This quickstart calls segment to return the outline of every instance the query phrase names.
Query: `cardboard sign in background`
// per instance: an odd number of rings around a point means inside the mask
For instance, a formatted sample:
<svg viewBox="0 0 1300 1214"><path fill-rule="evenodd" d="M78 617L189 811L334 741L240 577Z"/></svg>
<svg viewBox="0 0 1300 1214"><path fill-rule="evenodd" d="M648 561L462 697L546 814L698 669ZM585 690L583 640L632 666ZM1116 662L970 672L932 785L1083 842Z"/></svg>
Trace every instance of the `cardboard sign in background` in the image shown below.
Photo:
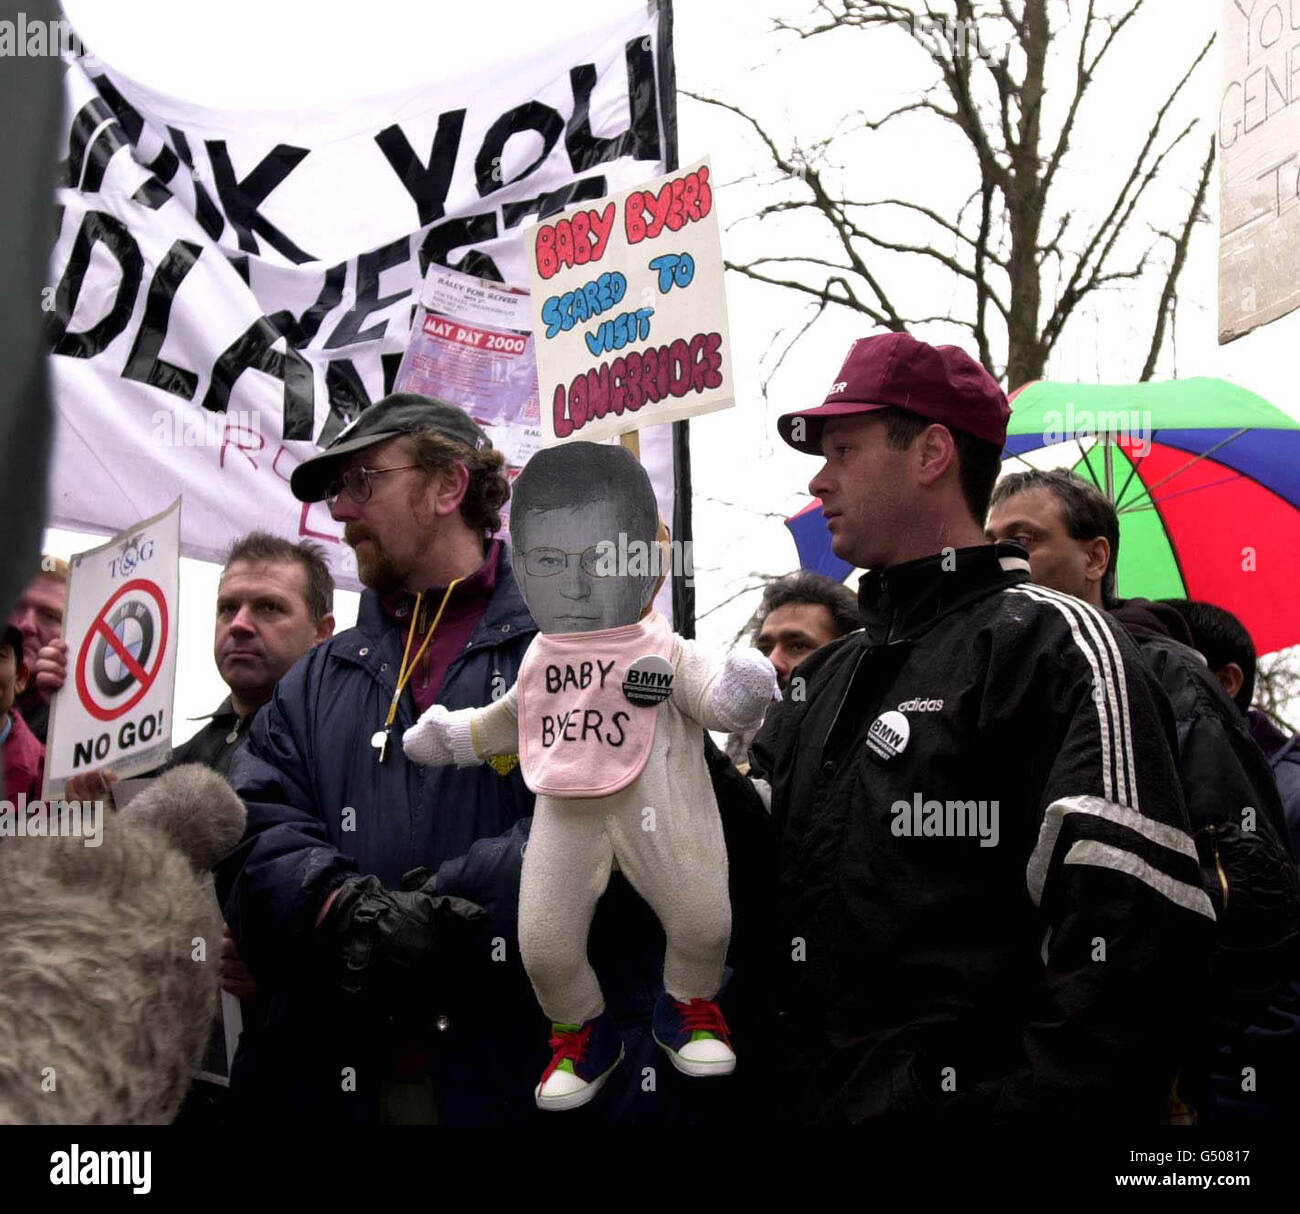
<svg viewBox="0 0 1300 1214"><path fill-rule="evenodd" d="M1296 52L1295 29L1285 30L1280 4L1243 4L1238 0L1222 0L1222 84L1219 97L1218 132L1220 184L1219 343L1226 343L1300 306L1300 110L1295 104L1293 63ZM1292 23L1300 13L1292 4Z"/></svg>

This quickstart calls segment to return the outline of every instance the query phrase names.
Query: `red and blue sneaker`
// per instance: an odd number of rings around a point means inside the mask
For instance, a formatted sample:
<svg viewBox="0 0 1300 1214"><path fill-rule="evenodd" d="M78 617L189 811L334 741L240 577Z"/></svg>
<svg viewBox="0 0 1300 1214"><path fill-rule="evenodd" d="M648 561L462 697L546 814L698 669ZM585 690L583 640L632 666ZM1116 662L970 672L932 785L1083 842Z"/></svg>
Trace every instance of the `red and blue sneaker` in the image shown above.
<svg viewBox="0 0 1300 1214"><path fill-rule="evenodd" d="M676 1070L691 1076L709 1076L730 1074L735 1070L736 1056L730 1043L728 1026L716 1002L697 998L681 1003L665 993L660 995L654 1010L652 1031L656 1041L667 1054Z"/></svg>
<svg viewBox="0 0 1300 1214"><path fill-rule="evenodd" d="M535 1091L535 1103L540 1109L561 1111L579 1107L592 1099L624 1056L623 1042L613 1016L607 1010L581 1025L553 1024L549 1044L554 1054Z"/></svg>

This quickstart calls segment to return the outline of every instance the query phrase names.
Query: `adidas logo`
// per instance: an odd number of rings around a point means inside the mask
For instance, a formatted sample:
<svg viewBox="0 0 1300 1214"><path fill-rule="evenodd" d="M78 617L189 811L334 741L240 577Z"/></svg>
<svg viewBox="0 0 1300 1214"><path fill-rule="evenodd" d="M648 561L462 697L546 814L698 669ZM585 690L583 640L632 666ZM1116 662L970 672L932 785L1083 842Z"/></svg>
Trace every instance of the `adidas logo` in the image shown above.
<svg viewBox="0 0 1300 1214"><path fill-rule="evenodd" d="M898 711L903 712L911 711L916 712L937 712L943 709L944 703L943 699L912 699L898 704Z"/></svg>

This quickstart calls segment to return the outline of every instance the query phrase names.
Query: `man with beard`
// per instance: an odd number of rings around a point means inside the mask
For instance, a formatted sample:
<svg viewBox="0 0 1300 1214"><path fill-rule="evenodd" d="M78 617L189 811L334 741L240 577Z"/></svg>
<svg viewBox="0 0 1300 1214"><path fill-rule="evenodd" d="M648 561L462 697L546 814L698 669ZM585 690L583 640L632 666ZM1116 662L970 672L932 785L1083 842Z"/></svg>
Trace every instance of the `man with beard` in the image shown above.
<svg viewBox="0 0 1300 1214"><path fill-rule="evenodd" d="M249 807L246 837L217 868L217 889L241 952L272 1002L257 1058L236 1057L232 1085L255 1119L343 1123L517 1122L537 1116L531 1090L547 1058L546 1029L519 959L516 926L520 870L533 804L513 757L472 768L426 768L406 760L401 735L434 702L453 710L486 705L509 689L536 628L518 591L507 546L494 536L509 492L501 455L461 408L430 398L398 393L372 405L323 452L294 470L290 487L304 501L326 500L356 555L363 591L356 626L321 644L281 682L232 769L232 782ZM593 928L590 953L616 1011L632 1017L662 964L662 934L656 959L653 916L624 883L601 899ZM607 1088L581 1115L605 1121L660 1117L674 1085L667 1074L647 1096L640 1071Z"/></svg>

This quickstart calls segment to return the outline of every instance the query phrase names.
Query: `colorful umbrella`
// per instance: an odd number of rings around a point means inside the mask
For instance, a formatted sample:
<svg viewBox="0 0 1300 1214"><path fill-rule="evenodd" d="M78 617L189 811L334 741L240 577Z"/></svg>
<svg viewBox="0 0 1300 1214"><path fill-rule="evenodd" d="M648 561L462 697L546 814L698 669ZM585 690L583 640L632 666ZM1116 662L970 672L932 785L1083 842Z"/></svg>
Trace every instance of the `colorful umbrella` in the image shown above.
<svg viewBox="0 0 1300 1214"><path fill-rule="evenodd" d="M1006 457L1042 468L1067 466L1098 486L1116 503L1121 523L1117 589L1125 597L1205 599L1231 611L1243 621L1262 655L1300 641L1300 423L1250 391L1221 379L1195 378L1120 386L1034 382L1013 393Z"/></svg>
<svg viewBox="0 0 1300 1214"><path fill-rule="evenodd" d="M1034 382L1014 392L1006 453L1011 470L1021 463L1041 468L1070 467L1115 499L1122 524L1117 586L1124 597L1205 599L1231 611L1243 621L1262 655L1300 642L1300 424L1254 393L1222 379L1196 378L1121 386ZM844 581L853 567L833 555L818 499L786 520L798 550L801 566Z"/></svg>

